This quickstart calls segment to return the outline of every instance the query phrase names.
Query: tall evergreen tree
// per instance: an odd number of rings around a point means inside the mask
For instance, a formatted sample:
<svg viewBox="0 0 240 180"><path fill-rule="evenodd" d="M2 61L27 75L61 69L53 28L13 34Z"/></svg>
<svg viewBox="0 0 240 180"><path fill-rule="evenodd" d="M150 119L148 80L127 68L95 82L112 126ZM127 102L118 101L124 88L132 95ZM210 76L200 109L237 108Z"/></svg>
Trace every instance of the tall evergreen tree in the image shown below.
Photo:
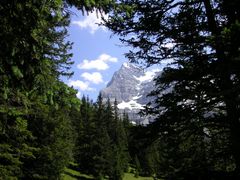
<svg viewBox="0 0 240 180"><path fill-rule="evenodd" d="M71 43L66 41L67 31L67 27L69 24L69 12L67 8L73 5L82 10L91 11L96 9L100 12L109 10L111 1L66 1L62 0L50 1L37 1L33 0L19 1L12 0L8 1L4 0L0 2L1 25L0 36L1 40L0 45L2 51L0 51L0 151L0 179L15 179L19 178L34 179L58 179L64 167L70 159L72 152L72 131L74 131L70 114L79 106L79 102L76 96L76 91L66 86L59 80L61 76L69 76L72 74L69 70L72 63L70 59L72 55L67 52L71 47Z"/></svg>
<svg viewBox="0 0 240 180"><path fill-rule="evenodd" d="M173 153L169 154L173 160L178 152L180 157L179 165L183 168L177 168L177 163L169 162L169 165L176 165L172 171L166 170L166 177L176 177L204 179L208 170L213 179L220 175L232 176L233 171L235 177L240 177L240 153L239 133L240 125L239 120L240 116L239 111L239 58L239 34L240 30L239 21L239 3L235 1L216 0L212 1L208 0L193 1L189 0L179 1L140 1L131 0L127 1L118 1L119 7L106 25L115 33L125 37L121 40L135 49L127 53L127 57L136 62L144 62L147 66L160 63L164 60L172 60L172 66L165 68L163 74L156 81L157 89L153 94L156 98L155 106L153 103L153 109L149 112L157 116L156 121L152 127L152 134L160 135L160 137L167 137L173 142L177 141L177 146ZM168 148L174 145L170 142ZM173 172L172 176L168 173ZM192 152L197 149L194 154Z"/></svg>
<svg viewBox="0 0 240 180"><path fill-rule="evenodd" d="M96 125L94 121L94 115L95 111L93 105L89 100L89 99L84 96L82 98L80 109L80 116L77 117L77 125L79 128L77 131L77 136L75 158L76 161L79 165L81 171L88 174L93 174L94 172L94 162L93 157L95 156L95 152L96 136L95 137L96 129Z"/></svg>
<svg viewBox="0 0 240 180"><path fill-rule="evenodd" d="M118 180L123 178L124 172L126 172L128 169L129 156L128 151L128 143L126 130L124 127L122 120L119 116L117 104L117 100L115 99L113 107L113 111L114 115L112 128L110 129L113 133L114 131L115 136L112 137L113 151L114 159L113 157L112 164L113 162L112 168L113 166L113 172L108 176L112 179Z"/></svg>
<svg viewBox="0 0 240 180"><path fill-rule="evenodd" d="M47 81L54 81L59 74L60 65L68 64L68 54L61 54L69 47L69 43L62 44L63 31L53 31L57 25L56 21L63 19L57 23L59 27L67 23L65 18L58 13L49 15L50 9L54 12L61 12L61 4L47 3L43 6L42 2L36 2L28 1L24 2L12 1L2 1L0 5L1 20L2 28L0 33L1 41L1 48L6 50L0 52L0 64L1 68L0 72L1 88L0 102L1 106L1 124L2 130L1 137L1 153L3 155L1 162L1 168L3 173L3 177L13 174L18 177L23 176L22 168L22 159L34 157L33 153L36 149L32 149L30 143L33 140L31 130L28 129L29 114L37 96L47 97L43 101L51 101L50 97L53 89ZM58 50L57 56L52 54ZM59 50L55 47L59 45ZM42 36L43 32L46 36Z"/></svg>
<svg viewBox="0 0 240 180"><path fill-rule="evenodd" d="M55 107L46 104L42 104L41 100L36 104L32 107L32 111L29 117L31 120L28 125L35 139L32 143L35 148L36 146L39 150L34 153L35 158L29 159L24 160L23 170L24 170L26 179L55 179L59 178L64 169L69 163L73 159L73 155L74 137L73 139L74 130L71 119L71 113L75 107L75 109L79 108L79 101L76 97L76 91L70 88L66 85L61 82L56 86L55 93L56 93L53 97L55 103ZM59 94L64 95L59 97Z"/></svg>
<svg viewBox="0 0 240 180"><path fill-rule="evenodd" d="M71 55L67 52L72 44L64 40L67 34L66 27L69 23L69 16L64 6L64 1L48 1L40 2L30 0L26 1L1 1L0 5L1 23L2 27L0 33L1 40L0 47L5 50L0 52L0 80L1 84L0 91L0 101L1 117L0 121L1 129L1 140L0 144L1 158L0 165L1 169L0 177L4 179L13 178L47 178L54 179L59 178L60 172L67 163L71 155L71 128L69 116L70 107L79 103L75 96L76 92L59 81L60 75L72 75L69 71L69 67L72 63L70 60ZM45 171L40 171L41 168L46 168ZM39 163L33 163L37 159Z"/></svg>
<svg viewBox="0 0 240 180"><path fill-rule="evenodd" d="M82 128L78 132L78 138L76 151L76 159L82 172L94 175L96 179L102 179L106 177L110 179L122 179L125 171L128 169L128 163L129 159L126 133L124 128L123 123L119 118L117 107L112 105L109 98L107 102L103 102L101 94L99 94L96 104L92 104L83 97L82 102L80 109L81 114L79 117L78 124L82 124Z"/></svg>
<svg viewBox="0 0 240 180"><path fill-rule="evenodd" d="M96 111L94 117L96 132L94 135L95 137L95 142L96 142L94 147L95 151L94 157L93 157L95 164L94 162L95 177L99 179L103 179L106 174L107 176L107 171L110 166L109 163L110 163L111 155L111 140L108 131L107 125L108 121L108 120L104 118L106 117L105 110L105 104L103 103L103 99L101 94L99 94L96 104Z"/></svg>

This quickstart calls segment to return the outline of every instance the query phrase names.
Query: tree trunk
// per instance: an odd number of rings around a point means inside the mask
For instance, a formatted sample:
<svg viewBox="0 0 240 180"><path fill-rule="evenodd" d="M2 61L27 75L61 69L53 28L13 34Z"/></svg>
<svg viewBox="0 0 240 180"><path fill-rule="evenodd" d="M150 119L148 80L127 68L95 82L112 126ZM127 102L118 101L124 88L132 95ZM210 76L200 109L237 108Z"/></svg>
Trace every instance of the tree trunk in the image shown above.
<svg viewBox="0 0 240 180"><path fill-rule="evenodd" d="M222 81L218 84L222 92L226 106L227 119L229 123L229 126L231 134L231 140L230 138L232 152L235 160L236 166L235 173L236 179L240 178L240 124L239 120L240 118L240 114L237 101L238 95L239 93L234 91L233 82L232 84L231 77L231 70L229 65L231 60L227 58L224 53L224 43L221 37L220 32L221 34L220 29L217 24L216 22L214 13L211 4L210 0L203 0L204 5L206 9L206 14L208 21L209 30L215 38L215 42L213 44L216 51L216 56L218 60L217 66L216 68L218 72L217 75L221 80Z"/></svg>

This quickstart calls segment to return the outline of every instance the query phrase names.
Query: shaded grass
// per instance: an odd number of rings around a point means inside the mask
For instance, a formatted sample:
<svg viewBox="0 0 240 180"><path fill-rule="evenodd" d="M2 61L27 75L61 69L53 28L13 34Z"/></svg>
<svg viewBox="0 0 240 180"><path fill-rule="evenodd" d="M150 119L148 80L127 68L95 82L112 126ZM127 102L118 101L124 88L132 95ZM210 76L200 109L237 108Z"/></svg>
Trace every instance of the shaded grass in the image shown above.
<svg viewBox="0 0 240 180"><path fill-rule="evenodd" d="M72 173L66 172L64 173L62 177L63 177L63 180L90 180L95 178L92 177L87 175L79 174L81 173L74 171L76 172L70 172ZM153 180L153 178L149 177L143 177L139 176L138 178L134 177L134 174L129 173L125 173L123 180Z"/></svg>
<svg viewBox="0 0 240 180"><path fill-rule="evenodd" d="M76 170L75 169L65 168L64 174L62 176L63 180L88 180L95 179L91 176L83 174Z"/></svg>
<svg viewBox="0 0 240 180"><path fill-rule="evenodd" d="M124 176L123 180L153 180L153 178L151 177L143 177L139 176L138 178L134 177L134 174L130 173L125 173Z"/></svg>
<svg viewBox="0 0 240 180"><path fill-rule="evenodd" d="M70 164L69 168L65 168L64 174L62 176L63 180L90 180L95 179L92 176L83 174L79 172L76 165L74 164ZM134 174L130 173L125 173L123 179L124 180L153 180L153 178L151 177L143 177L139 176L138 178L134 177Z"/></svg>

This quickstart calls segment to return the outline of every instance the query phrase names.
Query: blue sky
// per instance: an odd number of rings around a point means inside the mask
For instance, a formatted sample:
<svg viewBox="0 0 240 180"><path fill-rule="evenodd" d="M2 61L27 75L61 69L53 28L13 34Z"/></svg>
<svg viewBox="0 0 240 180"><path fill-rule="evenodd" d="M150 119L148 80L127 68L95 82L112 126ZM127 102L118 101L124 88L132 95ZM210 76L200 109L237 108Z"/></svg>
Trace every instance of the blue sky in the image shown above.
<svg viewBox="0 0 240 180"><path fill-rule="evenodd" d="M129 50L125 47L123 47L117 36L111 37L112 33L105 28L97 25L96 23L100 23L101 18L96 16L96 12L90 13L87 15L83 16L81 11L73 10L76 15L72 15L71 22L69 29L69 35L68 40L74 43L72 51L74 64L72 66L72 70L75 74L69 79L63 79L68 85L73 87L78 90L78 97L80 97L84 94L89 96L91 99L95 100L100 90L106 86L107 82L109 82L114 72L120 68L123 63L127 61L123 54Z"/></svg>
<svg viewBox="0 0 240 180"><path fill-rule="evenodd" d="M68 29L69 35L68 40L74 43L72 51L74 63L71 70L75 73L70 79L63 78L63 81L70 86L79 91L77 95L80 99L83 94L90 97L91 99L96 100L100 90L104 88L111 79L113 75L113 73L119 69L123 63L128 61L123 54L129 51L129 47L127 47L122 44L117 36L112 36L113 34L104 27L98 25L101 21L101 15L94 12L88 14L82 15L82 12L75 9L72 9L73 14L71 18L71 23ZM170 59L165 59L161 64L153 66L149 69L157 69L161 70L165 66L173 61ZM167 42L161 46L163 46L171 48L174 44L174 42ZM108 16L102 14L106 17Z"/></svg>

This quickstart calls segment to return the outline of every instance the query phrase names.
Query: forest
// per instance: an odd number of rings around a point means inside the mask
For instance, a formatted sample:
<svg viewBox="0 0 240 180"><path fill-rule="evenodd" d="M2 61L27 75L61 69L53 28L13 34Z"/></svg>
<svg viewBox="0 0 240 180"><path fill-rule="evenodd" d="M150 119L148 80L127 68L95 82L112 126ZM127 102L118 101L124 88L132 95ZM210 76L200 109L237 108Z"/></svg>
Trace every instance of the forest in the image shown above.
<svg viewBox="0 0 240 180"><path fill-rule="evenodd" d="M95 179L103 179L122 180L127 172L133 173L135 177L144 176L156 179L176 180L199 180L240 179L240 4L239 0L40 0L1 0L0 5L0 121L0 180L35 179L63 179L64 171L74 165L76 169L82 173L90 175ZM166 60L171 60L171 64L163 69L163 73L155 81L156 90L149 92L149 96L155 96L155 101L147 104L141 114L154 116L154 121L146 126L136 125L131 124L127 114L119 114L117 106L117 99L113 105L109 100L104 102L100 93L95 103L84 95L81 100L76 97L77 91L63 82L60 77L71 77L72 54L70 53L73 43L66 40L73 6L85 15L89 12L108 13L108 18L104 20L104 26L110 30L113 35L119 36L122 43L132 49L124 55L132 62L147 67L159 64Z"/></svg>

